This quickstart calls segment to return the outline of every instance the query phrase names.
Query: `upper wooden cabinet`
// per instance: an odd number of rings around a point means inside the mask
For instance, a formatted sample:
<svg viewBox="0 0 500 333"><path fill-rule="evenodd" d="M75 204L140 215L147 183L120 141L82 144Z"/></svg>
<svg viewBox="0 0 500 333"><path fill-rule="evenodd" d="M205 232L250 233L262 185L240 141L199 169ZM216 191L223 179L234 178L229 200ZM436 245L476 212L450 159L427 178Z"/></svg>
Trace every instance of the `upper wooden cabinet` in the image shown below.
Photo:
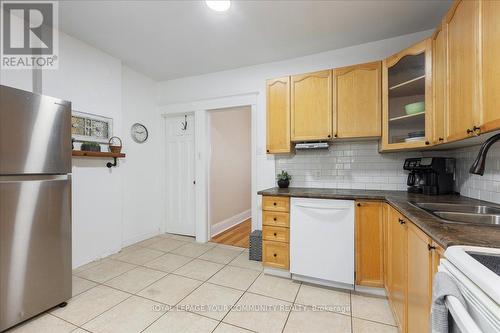
<svg viewBox="0 0 500 333"><path fill-rule="evenodd" d="M267 105L267 153L290 153L290 77L277 78L279 79L268 80L266 83Z"/></svg>
<svg viewBox="0 0 500 333"><path fill-rule="evenodd" d="M432 39L426 39L384 60L382 74L382 134L381 151L385 151L424 147L431 144L432 136L432 106L433 102L432 93ZM417 106L413 103L422 103L420 108L413 109ZM406 105L414 104L412 109Z"/></svg>
<svg viewBox="0 0 500 333"><path fill-rule="evenodd" d="M305 141L328 140L332 139L333 133L332 88L332 70L326 70L317 72L292 76L291 79L291 141Z"/></svg>
<svg viewBox="0 0 500 333"><path fill-rule="evenodd" d="M500 1L486 0L480 2L481 32L481 44L482 92L483 97L479 123L481 132L488 132L494 130L500 129L500 35Z"/></svg>
<svg viewBox="0 0 500 333"><path fill-rule="evenodd" d="M356 222L355 226L356 242L356 284L371 287L384 287L383 240L384 242L383 231L383 203L379 201L356 201Z"/></svg>
<svg viewBox="0 0 500 333"><path fill-rule="evenodd" d="M433 93L432 144L435 145L444 143L446 138L445 131L445 126L447 107L446 92L447 94L447 70L446 47L446 31L444 27L438 29L434 35L433 42L433 66L432 64L433 72Z"/></svg>
<svg viewBox="0 0 500 333"><path fill-rule="evenodd" d="M342 138L377 137L381 136L381 61L334 69L333 73L334 77L334 90L333 117L337 119L337 137Z"/></svg>
<svg viewBox="0 0 500 333"><path fill-rule="evenodd" d="M447 41L447 61L448 81L447 92L448 106L446 130L447 136L447 141L453 141L469 137L475 135L479 127L476 126L479 107L478 60L478 18L479 2L472 0L470 1L457 1L447 14L444 21L444 28L446 29Z"/></svg>

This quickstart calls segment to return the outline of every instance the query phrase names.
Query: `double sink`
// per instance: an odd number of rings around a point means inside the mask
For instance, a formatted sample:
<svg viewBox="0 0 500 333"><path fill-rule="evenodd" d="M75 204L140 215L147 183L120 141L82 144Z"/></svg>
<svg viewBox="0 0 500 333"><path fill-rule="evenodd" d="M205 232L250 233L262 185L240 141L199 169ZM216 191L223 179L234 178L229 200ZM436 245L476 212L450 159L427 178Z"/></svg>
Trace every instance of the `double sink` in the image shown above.
<svg viewBox="0 0 500 333"><path fill-rule="evenodd" d="M482 205L457 204L453 203L419 203L414 203L414 205L429 212L439 218L446 223L458 223L484 225L500 225L500 208L490 206Z"/></svg>

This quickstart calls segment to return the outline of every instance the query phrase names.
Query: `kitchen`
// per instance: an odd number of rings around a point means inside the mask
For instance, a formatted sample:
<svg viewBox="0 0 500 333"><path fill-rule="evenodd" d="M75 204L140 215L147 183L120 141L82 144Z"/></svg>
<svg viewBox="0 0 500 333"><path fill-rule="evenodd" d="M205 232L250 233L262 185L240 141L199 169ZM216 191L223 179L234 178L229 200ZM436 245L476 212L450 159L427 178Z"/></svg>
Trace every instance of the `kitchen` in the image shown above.
<svg viewBox="0 0 500 333"><path fill-rule="evenodd" d="M118 3L60 3L59 64L58 70L1 70L1 85L72 101L72 110L95 113L113 119L114 134L122 137L124 158L72 157L72 249L73 287L86 285L65 308L54 310L14 329L55 331L56 325L63 331L154 331L170 327L189 332L189 320L200 325L195 331L332 331L383 331L418 332L429 325L431 300L432 275L447 248L456 245L498 248L500 236L496 225L447 222L436 214L457 213L476 219L494 215L500 201L498 194L498 146L483 154L486 161L483 177L469 173L482 144L498 130L498 113L495 109L496 25L497 5L492 1L429 2L422 6L414 2L379 3L371 7L366 3L313 3L316 15L302 15L306 3L273 2L274 9L259 13L266 16L287 8L297 19L319 19L321 11L337 12L339 22L344 9L358 8L361 16L371 12L376 16L392 9L395 16L401 8L421 26L411 29L403 25L391 35L362 40L352 37L352 43L274 59L248 67L242 63L227 70L198 71L169 76L138 61L134 50L123 52L97 31L106 27L105 15L116 9L123 15L145 15L160 11L174 20L176 12L190 8L191 12L230 20L235 10L251 11L252 3L233 2L226 13L211 12L202 1L184 5L163 3L125 6ZM252 145L251 204L252 230L262 230L263 265L249 260L247 251L211 243L207 220L208 195L206 130L203 126L211 110L249 105L252 116ZM188 129L193 123L196 179L192 237L164 235L165 203L164 123L169 114L190 115ZM239 312L234 309L212 315L194 310L151 312L151 304L200 305L209 297L216 304L333 305L350 307L334 311ZM454 159L454 194L434 195L407 193L407 180L416 191L440 192L434 174L449 174L450 167L441 167L442 158ZM334 248L329 227L307 215L330 216L333 201L346 216L341 242ZM498 331L498 300L495 290L486 293L493 305L488 308L493 329L481 327L481 331ZM128 131L136 122L144 125L150 135L143 144L137 143ZM469 256L451 251L440 269L456 273L457 259ZM290 188L277 190L274 176L284 170L292 176ZM344 265L351 274L345 279L338 279L331 273ZM427 204L456 203L476 211L468 212L452 206L431 207ZM128 30L143 52L152 47ZM298 149L305 141L328 149ZM95 25L82 29L88 15L95 15ZM489 285L466 273L477 286ZM405 167L405 160L416 158L419 162ZM407 104L418 103L413 111L404 109ZM314 221L314 229L299 222ZM325 248L334 256L325 259ZM134 288L126 283L130 280L136 281ZM115 315L123 324L110 320ZM317 273L323 267L326 275Z"/></svg>

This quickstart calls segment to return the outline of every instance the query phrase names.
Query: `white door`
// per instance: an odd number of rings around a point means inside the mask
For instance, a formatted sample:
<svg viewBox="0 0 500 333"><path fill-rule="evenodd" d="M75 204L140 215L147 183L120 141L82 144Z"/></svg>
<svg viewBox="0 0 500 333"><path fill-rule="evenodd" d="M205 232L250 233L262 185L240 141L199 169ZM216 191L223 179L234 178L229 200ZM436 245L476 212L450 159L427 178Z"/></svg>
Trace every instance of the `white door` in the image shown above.
<svg viewBox="0 0 500 333"><path fill-rule="evenodd" d="M195 167L194 134L194 119L193 115L184 116L166 117L166 190L167 188L166 203L166 232L177 234L195 236Z"/></svg>

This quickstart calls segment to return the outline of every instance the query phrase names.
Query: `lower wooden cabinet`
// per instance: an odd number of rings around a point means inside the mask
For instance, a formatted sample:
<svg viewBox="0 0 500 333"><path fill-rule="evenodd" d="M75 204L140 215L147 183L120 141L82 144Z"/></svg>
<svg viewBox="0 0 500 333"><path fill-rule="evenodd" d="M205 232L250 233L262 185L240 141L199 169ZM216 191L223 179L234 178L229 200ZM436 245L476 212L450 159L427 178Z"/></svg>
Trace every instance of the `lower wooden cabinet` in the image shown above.
<svg viewBox="0 0 500 333"><path fill-rule="evenodd" d="M408 303L407 308L408 316L407 325L408 329L407 332L416 333L428 331L429 327L431 299L432 277L433 273L432 264L432 240L416 226L409 222L407 239L408 245L408 287Z"/></svg>
<svg viewBox="0 0 500 333"><path fill-rule="evenodd" d="M355 224L356 242L356 285L360 285L372 287L384 287L383 240L383 209L384 203L379 201L356 201L356 220Z"/></svg>
<svg viewBox="0 0 500 333"><path fill-rule="evenodd" d="M389 300L392 307L394 316L397 324L401 332L406 332L407 306L407 264L408 260L407 245L407 227L408 223L407 219L394 209L390 209L390 217L388 223L388 275L389 283L388 287L389 293Z"/></svg>
<svg viewBox="0 0 500 333"><path fill-rule="evenodd" d="M289 268L289 244L280 242L270 241L263 241L263 251L262 260L264 265L266 266L288 270Z"/></svg>
<svg viewBox="0 0 500 333"><path fill-rule="evenodd" d="M262 199L262 217L263 215L262 244L263 249L262 260L264 266L286 270L289 269L289 197L280 197L264 196Z"/></svg>

